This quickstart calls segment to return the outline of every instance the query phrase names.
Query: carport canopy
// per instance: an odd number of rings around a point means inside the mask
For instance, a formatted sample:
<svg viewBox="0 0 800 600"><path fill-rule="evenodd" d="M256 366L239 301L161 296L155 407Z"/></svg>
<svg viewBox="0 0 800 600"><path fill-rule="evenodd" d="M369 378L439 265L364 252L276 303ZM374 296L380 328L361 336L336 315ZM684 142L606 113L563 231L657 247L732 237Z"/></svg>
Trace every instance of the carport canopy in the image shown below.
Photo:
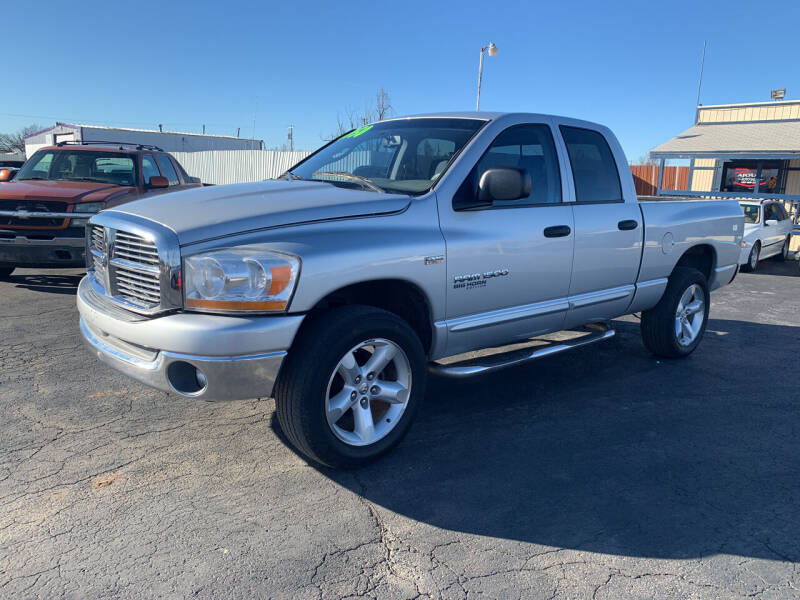
<svg viewBox="0 0 800 600"><path fill-rule="evenodd" d="M749 122L697 124L672 139L653 149L650 153L651 158L660 159L724 158L793 159L800 158L800 121L772 121L768 122Z"/></svg>

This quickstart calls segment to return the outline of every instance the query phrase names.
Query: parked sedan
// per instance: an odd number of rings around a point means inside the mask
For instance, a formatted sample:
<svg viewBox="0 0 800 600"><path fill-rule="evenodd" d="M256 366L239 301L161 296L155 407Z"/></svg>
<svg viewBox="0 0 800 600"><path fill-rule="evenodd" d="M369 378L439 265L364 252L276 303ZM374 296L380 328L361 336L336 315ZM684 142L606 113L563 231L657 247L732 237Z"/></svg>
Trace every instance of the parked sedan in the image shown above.
<svg viewBox="0 0 800 600"><path fill-rule="evenodd" d="M773 257L779 260L786 260L789 250L789 238L793 226L789 215L781 202L768 200L761 202L754 201L746 202L740 202L744 215L744 236L740 256L739 263L744 271L755 271L760 260Z"/></svg>

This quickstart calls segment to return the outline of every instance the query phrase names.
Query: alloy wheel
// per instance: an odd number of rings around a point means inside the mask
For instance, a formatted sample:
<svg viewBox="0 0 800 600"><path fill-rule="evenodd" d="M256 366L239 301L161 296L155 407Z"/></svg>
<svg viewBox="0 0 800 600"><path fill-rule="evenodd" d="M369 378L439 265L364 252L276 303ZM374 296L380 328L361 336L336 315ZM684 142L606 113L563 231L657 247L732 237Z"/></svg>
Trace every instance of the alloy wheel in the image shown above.
<svg viewBox="0 0 800 600"><path fill-rule="evenodd" d="M703 290L699 284L691 284L682 295L677 307L675 317L675 332L678 342L681 346L689 346L695 341L702 327L705 316L705 296Z"/></svg>
<svg viewBox="0 0 800 600"><path fill-rule="evenodd" d="M330 377L326 392L325 407L327 422L331 430L338 439L351 446L364 446L373 444L388 435L399 422L410 398L412 375L409 359L403 349L389 339L377 338L364 341L350 349L339 361Z"/></svg>

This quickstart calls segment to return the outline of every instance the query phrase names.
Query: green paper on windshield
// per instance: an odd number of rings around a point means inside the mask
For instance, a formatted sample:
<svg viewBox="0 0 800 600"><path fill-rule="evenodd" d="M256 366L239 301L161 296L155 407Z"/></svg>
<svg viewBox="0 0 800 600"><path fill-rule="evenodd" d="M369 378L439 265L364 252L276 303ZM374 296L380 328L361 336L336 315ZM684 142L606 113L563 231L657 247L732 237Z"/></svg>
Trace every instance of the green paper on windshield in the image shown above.
<svg viewBox="0 0 800 600"><path fill-rule="evenodd" d="M343 136L343 138L355 138L372 129L373 125L369 125L356 129L349 133Z"/></svg>

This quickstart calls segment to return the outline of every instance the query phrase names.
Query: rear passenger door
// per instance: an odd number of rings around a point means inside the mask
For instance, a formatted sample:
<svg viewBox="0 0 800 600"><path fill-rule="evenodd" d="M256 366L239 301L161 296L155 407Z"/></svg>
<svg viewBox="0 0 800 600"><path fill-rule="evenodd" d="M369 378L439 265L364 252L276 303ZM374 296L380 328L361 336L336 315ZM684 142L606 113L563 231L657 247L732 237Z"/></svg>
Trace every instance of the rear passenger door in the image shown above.
<svg viewBox="0 0 800 600"><path fill-rule="evenodd" d="M608 141L599 131L573 126L561 125L559 129L566 149L575 196L573 207L575 230L575 246L569 295L569 310L565 323L566 328L604 320L624 314L633 297L640 264L643 236L642 216L636 197L625 199L622 189L619 168L628 168L626 164L618 165Z"/></svg>

